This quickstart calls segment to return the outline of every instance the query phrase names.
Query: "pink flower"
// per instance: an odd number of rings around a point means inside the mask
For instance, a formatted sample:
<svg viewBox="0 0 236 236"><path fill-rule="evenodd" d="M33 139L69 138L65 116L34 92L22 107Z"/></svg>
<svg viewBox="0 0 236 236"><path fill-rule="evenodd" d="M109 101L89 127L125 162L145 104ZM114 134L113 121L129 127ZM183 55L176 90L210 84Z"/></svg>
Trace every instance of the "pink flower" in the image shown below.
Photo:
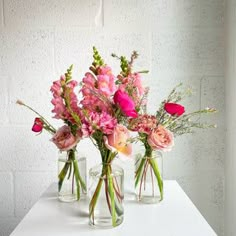
<svg viewBox="0 0 236 236"><path fill-rule="evenodd" d="M114 76L112 75L99 75L97 76L98 82L98 88L101 92L107 96L109 96L114 93L115 89L116 89L114 81Z"/></svg>
<svg viewBox="0 0 236 236"><path fill-rule="evenodd" d="M96 80L94 77L94 75L89 72L88 71L85 75L85 76L82 81L83 81L84 86L88 87L89 88L95 88Z"/></svg>
<svg viewBox="0 0 236 236"><path fill-rule="evenodd" d="M64 74L62 75L59 80L53 82L53 85L52 85L50 90L53 94L53 98L50 102L54 105L54 109L51 111L55 114L54 118L58 119L67 120L71 122L72 124L75 122L71 114L71 109L70 111L67 107L69 105L73 112L79 115L80 114L80 110L77 103L78 103L77 97L75 93L74 94L74 89L78 84L78 82L74 80L70 80L70 81L66 83ZM65 99L66 100L68 101L66 103Z"/></svg>
<svg viewBox="0 0 236 236"><path fill-rule="evenodd" d="M81 137L79 134L75 137L71 132L70 127L66 125L63 126L57 130L57 132L53 135L52 140L53 143L62 151L67 151L71 149L76 146L79 141Z"/></svg>
<svg viewBox="0 0 236 236"><path fill-rule="evenodd" d="M119 79L121 82L121 83L119 87L122 91L131 91L131 96L136 105L140 104L140 101L143 96L145 93L145 89L142 84L141 77L139 73L132 73L134 74L130 74L126 77L119 77Z"/></svg>
<svg viewBox="0 0 236 236"><path fill-rule="evenodd" d="M32 131L35 132L41 132L43 128L43 124L44 124L42 120L39 118L35 118L33 128L32 126Z"/></svg>
<svg viewBox="0 0 236 236"><path fill-rule="evenodd" d="M107 134L112 134L115 127L117 124L117 120L106 112L96 113L98 112L90 112L92 113L88 116L90 117L86 117L83 122L82 129L83 136L87 137L94 133L95 131L100 130L102 133Z"/></svg>
<svg viewBox="0 0 236 236"><path fill-rule="evenodd" d="M51 102L54 106L54 109L52 110L53 114L54 112L55 114L54 118L59 119L65 119L66 108L64 104L63 100L59 95L58 97L54 96L56 97L52 99Z"/></svg>
<svg viewBox="0 0 236 236"><path fill-rule="evenodd" d="M83 98L81 102L84 108L91 112L96 111L105 111L107 112L111 110L110 97L109 97L114 91L115 90L114 77L112 74L108 75L98 75L96 80L93 74L92 74L88 72L83 79L83 85L81 91L83 95Z"/></svg>
<svg viewBox="0 0 236 236"><path fill-rule="evenodd" d="M108 135L105 139L106 146L111 150L113 150L113 148L119 152L122 153L126 155L130 155L132 152L132 147L128 140L130 136L129 133L128 129L125 126L118 124L115 128L112 134Z"/></svg>
<svg viewBox="0 0 236 236"><path fill-rule="evenodd" d="M145 90L142 84L141 77L139 73L135 73L128 76L132 79L129 79L134 82L132 82L134 87L136 88L138 92L138 96L141 97L144 93Z"/></svg>
<svg viewBox="0 0 236 236"><path fill-rule="evenodd" d="M101 75L107 75L105 74L109 75L113 73L112 72L111 67L110 67L106 65L102 66L100 66L97 70L98 74Z"/></svg>
<svg viewBox="0 0 236 236"><path fill-rule="evenodd" d="M155 116L151 115L143 114L145 115L141 115L137 118L134 118L129 120L129 129L136 132L150 134L151 131L155 128L156 128L157 124L157 120Z"/></svg>
<svg viewBox="0 0 236 236"><path fill-rule="evenodd" d="M168 130L163 127L164 126L159 125L157 128L153 129L151 133L149 135L147 140L149 145L155 150L156 149L164 151L170 151L171 149L174 145L174 138L172 133Z"/></svg>
<svg viewBox="0 0 236 236"><path fill-rule="evenodd" d="M114 102L119 106L121 110L127 117L131 117L136 118L138 114L137 113L135 109L135 104L133 100L131 99L127 93L122 91L119 88L114 95Z"/></svg>
<svg viewBox="0 0 236 236"><path fill-rule="evenodd" d="M180 116L185 112L185 108L181 105L176 103L165 103L164 107L165 111L171 115Z"/></svg>
<svg viewBox="0 0 236 236"><path fill-rule="evenodd" d="M53 96L57 96L56 97L61 95L62 92L61 87L60 80L56 80L58 81L54 81L52 86L51 87L50 91L53 93Z"/></svg>

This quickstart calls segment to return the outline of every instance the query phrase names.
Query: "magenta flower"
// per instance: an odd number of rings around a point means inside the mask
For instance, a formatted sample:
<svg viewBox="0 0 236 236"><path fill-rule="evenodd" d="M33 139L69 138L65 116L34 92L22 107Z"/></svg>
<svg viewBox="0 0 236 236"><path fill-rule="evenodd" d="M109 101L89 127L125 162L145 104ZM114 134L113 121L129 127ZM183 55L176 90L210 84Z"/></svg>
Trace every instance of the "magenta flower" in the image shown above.
<svg viewBox="0 0 236 236"><path fill-rule="evenodd" d="M114 95L114 103L119 106L119 107L124 114L125 115L128 117L131 117L136 118L138 115L136 110L135 109L135 104L133 100L131 99L127 93L119 89L119 91L118 89Z"/></svg>
<svg viewBox="0 0 236 236"><path fill-rule="evenodd" d="M173 116L181 116L185 111L184 105L183 107L182 105L175 103L165 103L164 108L166 112Z"/></svg>
<svg viewBox="0 0 236 236"><path fill-rule="evenodd" d="M42 120L39 118L35 118L34 123L32 129L33 132L41 132L43 128L43 124L44 124Z"/></svg>

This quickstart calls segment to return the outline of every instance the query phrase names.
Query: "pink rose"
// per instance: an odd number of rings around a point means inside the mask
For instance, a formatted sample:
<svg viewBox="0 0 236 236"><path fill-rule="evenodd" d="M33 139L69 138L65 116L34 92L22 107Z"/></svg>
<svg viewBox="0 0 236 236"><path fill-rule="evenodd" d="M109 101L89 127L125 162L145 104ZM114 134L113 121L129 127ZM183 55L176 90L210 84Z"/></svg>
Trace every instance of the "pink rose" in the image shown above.
<svg viewBox="0 0 236 236"><path fill-rule="evenodd" d="M39 118L35 118L33 128L32 126L32 131L35 132L41 132L43 128L43 124L44 124L42 120Z"/></svg>
<svg viewBox="0 0 236 236"><path fill-rule="evenodd" d="M71 149L76 146L80 139L81 138L80 135L78 135L75 137L71 132L70 127L69 127L65 125L63 126L57 130L57 132L53 135L52 140L53 143L62 151L66 151Z"/></svg>
<svg viewBox="0 0 236 236"><path fill-rule="evenodd" d="M173 134L168 130L163 127L164 126L159 125L157 128L153 129L149 136L147 140L149 145L155 150L156 149L164 151L170 151L171 149L174 145L174 141Z"/></svg>
<svg viewBox="0 0 236 236"><path fill-rule="evenodd" d="M118 124L115 128L113 133L105 137L106 146L111 150L115 149L117 151L126 155L130 155L132 152L132 147L130 143L128 141L129 137L130 137L128 129L125 126Z"/></svg>
<svg viewBox="0 0 236 236"><path fill-rule="evenodd" d="M133 100L131 99L127 93L119 89L119 91L118 89L114 95L114 102L119 106L121 110L127 117L131 117L136 118L138 115L135 109L135 104Z"/></svg>

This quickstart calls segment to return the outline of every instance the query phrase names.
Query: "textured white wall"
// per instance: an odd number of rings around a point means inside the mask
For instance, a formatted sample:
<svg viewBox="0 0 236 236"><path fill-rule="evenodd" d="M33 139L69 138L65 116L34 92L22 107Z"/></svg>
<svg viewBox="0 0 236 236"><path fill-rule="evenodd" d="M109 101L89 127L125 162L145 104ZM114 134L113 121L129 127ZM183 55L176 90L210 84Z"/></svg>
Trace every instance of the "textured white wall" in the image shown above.
<svg viewBox="0 0 236 236"><path fill-rule="evenodd" d="M236 116L235 105L236 95L235 91L236 85L236 26L235 28L236 20L236 0L228 0L226 10L227 16L226 23L226 50L226 91L226 130L227 128L226 137L226 148L225 171L226 175L225 200L225 235L230 236L236 235L236 227L234 219L236 219L236 206L235 202L236 196L236 163L235 158L236 150L235 146L236 138Z"/></svg>
<svg viewBox="0 0 236 236"><path fill-rule="evenodd" d="M174 150L164 156L164 173L166 179L177 179L183 188L219 235L223 235L224 167L224 39L223 35L224 19L224 0L218 0L114 0L67 0L0 0L0 108L1 112L0 121L0 151L0 235L5 236L9 234L50 183L56 180L56 170L57 150L49 141L49 137L46 133L36 137L30 130L34 118L33 114L15 105L16 99L20 98L36 108L47 117L51 117L51 111L49 87L53 80L57 79L72 62L75 66L74 77L80 80L91 62L92 57L91 47L95 44L108 63L118 72L118 62L109 56L111 52L128 55L135 49L139 52L141 56L136 65L137 69L149 69L151 73L145 77L145 82L151 86L149 111L154 111L173 86L181 81L195 88L195 96L187 102L187 111L212 106L220 110L217 116L211 117L208 121L218 124L218 129L201 131L194 135L177 138ZM100 161L94 148L87 148L85 141L80 144L80 150L87 154L89 166Z"/></svg>

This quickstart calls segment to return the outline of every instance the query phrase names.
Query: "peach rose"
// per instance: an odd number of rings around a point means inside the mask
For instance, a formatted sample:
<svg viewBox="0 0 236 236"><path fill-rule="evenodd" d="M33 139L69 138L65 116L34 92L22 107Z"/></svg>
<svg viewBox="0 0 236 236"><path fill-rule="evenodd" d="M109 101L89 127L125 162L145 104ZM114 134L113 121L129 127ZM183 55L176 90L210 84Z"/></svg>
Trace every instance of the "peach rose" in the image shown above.
<svg viewBox="0 0 236 236"><path fill-rule="evenodd" d="M174 138L172 132L171 132L163 127L164 126L159 125L159 126L151 131L150 135L149 135L147 140L149 145L155 150L156 149L164 151L170 151L171 149L174 145Z"/></svg>
<svg viewBox="0 0 236 236"><path fill-rule="evenodd" d="M125 126L118 124L115 128L113 133L109 135L105 138L105 142L108 149L112 150L116 149L115 150L126 155L130 155L132 151L132 147L130 143L128 143L128 140L130 136L129 133L128 129Z"/></svg>
<svg viewBox="0 0 236 236"><path fill-rule="evenodd" d="M69 127L65 125L63 126L57 130L57 132L53 135L52 140L53 143L62 151L66 151L71 149L76 146L80 139L81 138L80 135L78 135L75 137L71 132L70 127Z"/></svg>

